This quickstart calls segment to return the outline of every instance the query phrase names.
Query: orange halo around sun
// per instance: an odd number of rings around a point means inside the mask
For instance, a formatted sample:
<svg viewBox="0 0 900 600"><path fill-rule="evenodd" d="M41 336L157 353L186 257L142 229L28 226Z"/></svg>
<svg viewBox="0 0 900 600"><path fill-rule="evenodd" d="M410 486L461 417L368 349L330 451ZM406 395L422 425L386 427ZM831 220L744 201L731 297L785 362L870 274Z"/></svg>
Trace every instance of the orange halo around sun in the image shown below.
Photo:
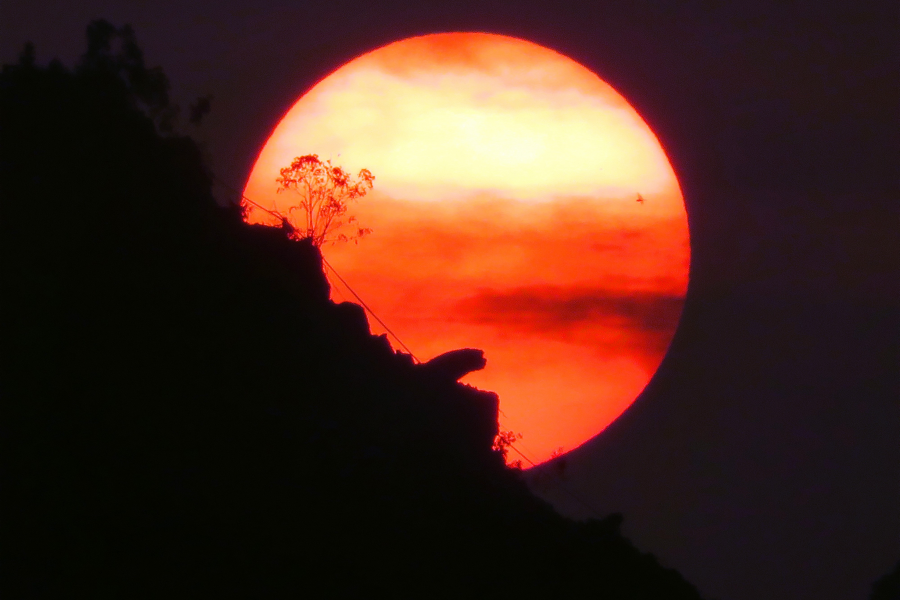
<svg viewBox="0 0 900 600"><path fill-rule="evenodd" d="M520 39L481 33L446 33L406 39L375 50L344 65L305 94L282 119L261 152L245 188L245 195L269 209L286 211L290 197L275 193L277 173L296 156L314 153L352 171L368 167L376 177L374 190L351 209L362 225L375 231L359 243L323 247L327 259L422 361L454 348L475 347L485 350L489 366L462 381L500 393L502 428L524 434L518 447L536 462L546 461L559 447L569 451L603 430L633 402L657 368L677 327L688 279L689 243L684 201L675 175L656 137L625 99L586 68L558 53ZM346 290L333 283L334 300L353 299ZM271 223L271 217L257 210L248 217L254 222Z"/></svg>

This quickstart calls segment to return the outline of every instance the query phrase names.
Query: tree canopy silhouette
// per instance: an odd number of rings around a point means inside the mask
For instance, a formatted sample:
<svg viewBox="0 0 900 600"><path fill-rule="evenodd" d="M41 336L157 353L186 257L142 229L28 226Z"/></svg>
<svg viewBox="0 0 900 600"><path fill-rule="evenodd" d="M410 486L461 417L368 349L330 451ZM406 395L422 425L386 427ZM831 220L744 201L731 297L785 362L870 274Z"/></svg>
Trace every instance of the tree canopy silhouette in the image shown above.
<svg viewBox="0 0 900 600"><path fill-rule="evenodd" d="M373 186L374 177L368 169L361 169L355 179L349 172L327 160L323 161L315 153L294 158L290 166L280 169L280 175L276 180L279 185L277 192L294 192L300 197L300 203L289 207L285 225L289 223L292 237L310 239L315 247L320 247L327 242L358 240L372 232L369 228L360 227L355 216L346 216L350 203L365 195ZM345 226L352 227L352 233L337 232Z"/></svg>
<svg viewBox="0 0 900 600"><path fill-rule="evenodd" d="M177 105L171 103L169 95L170 85L167 77L160 67L146 67L143 54L137 43L133 29L129 24L118 28L104 20L96 20L89 24L87 31L87 50L82 56L78 69L79 73L88 77L105 77L114 76L123 84L127 91L126 96L133 107L141 109L152 119L160 132L171 132L180 109Z"/></svg>

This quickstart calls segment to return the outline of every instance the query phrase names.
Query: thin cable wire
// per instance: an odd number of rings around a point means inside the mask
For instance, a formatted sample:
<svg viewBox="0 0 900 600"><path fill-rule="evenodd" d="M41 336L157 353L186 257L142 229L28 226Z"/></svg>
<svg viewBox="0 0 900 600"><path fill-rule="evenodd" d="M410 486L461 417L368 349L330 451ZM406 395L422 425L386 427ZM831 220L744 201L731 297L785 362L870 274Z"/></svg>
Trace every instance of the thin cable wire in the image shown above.
<svg viewBox="0 0 900 600"><path fill-rule="evenodd" d="M400 345L417 363L421 362L407 346L400 339L374 312L339 274L329 262L323 257L322 259L324 264L331 270L338 279L353 295L361 304L384 329L397 340Z"/></svg>

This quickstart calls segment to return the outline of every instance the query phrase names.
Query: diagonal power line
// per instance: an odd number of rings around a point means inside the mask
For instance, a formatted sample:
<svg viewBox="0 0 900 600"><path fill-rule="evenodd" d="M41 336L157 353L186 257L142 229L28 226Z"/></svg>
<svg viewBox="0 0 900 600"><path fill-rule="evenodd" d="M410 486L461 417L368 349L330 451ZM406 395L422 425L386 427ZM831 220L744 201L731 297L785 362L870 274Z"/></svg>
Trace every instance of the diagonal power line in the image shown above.
<svg viewBox="0 0 900 600"><path fill-rule="evenodd" d="M355 298L360 304L381 326L384 330L394 338L397 342L413 359L417 363L422 363L399 337L371 308L322 255L323 263ZM283 222L287 221L286 217L257 203L220 179L213 174L213 178L225 187L241 197L245 201ZM589 514L595 518L600 518L599 513L593 506L560 482L559 489L587 510ZM511 442L508 446L533 467L537 467L536 463ZM497 407L500 414L506 415Z"/></svg>

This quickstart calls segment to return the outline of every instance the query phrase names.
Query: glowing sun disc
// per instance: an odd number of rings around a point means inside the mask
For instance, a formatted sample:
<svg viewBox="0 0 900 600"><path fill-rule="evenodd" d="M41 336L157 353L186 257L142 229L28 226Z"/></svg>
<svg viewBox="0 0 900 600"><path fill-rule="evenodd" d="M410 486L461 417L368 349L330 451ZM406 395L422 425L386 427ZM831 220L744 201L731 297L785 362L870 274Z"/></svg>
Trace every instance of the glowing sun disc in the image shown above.
<svg viewBox="0 0 900 600"><path fill-rule="evenodd" d="M445 33L407 39L379 48L342 66L303 96L283 118L261 151L244 194L264 206L285 212L291 197L275 193L277 172L297 156L314 153L354 172L366 167L376 175L375 189L350 211L375 232L359 243L323 247L326 258L423 361L452 348L477 347L486 350L487 369L468 375L463 381L501 394L501 427L524 434L519 446L537 463L548 459L560 446L568 451L600 432L632 403L658 367L677 326L688 278L689 244L684 202L673 170L655 135L623 97L583 66L549 49L519 39L482 33ZM332 281L334 300L353 300L346 290ZM273 223L263 211L253 211L251 221Z"/></svg>

